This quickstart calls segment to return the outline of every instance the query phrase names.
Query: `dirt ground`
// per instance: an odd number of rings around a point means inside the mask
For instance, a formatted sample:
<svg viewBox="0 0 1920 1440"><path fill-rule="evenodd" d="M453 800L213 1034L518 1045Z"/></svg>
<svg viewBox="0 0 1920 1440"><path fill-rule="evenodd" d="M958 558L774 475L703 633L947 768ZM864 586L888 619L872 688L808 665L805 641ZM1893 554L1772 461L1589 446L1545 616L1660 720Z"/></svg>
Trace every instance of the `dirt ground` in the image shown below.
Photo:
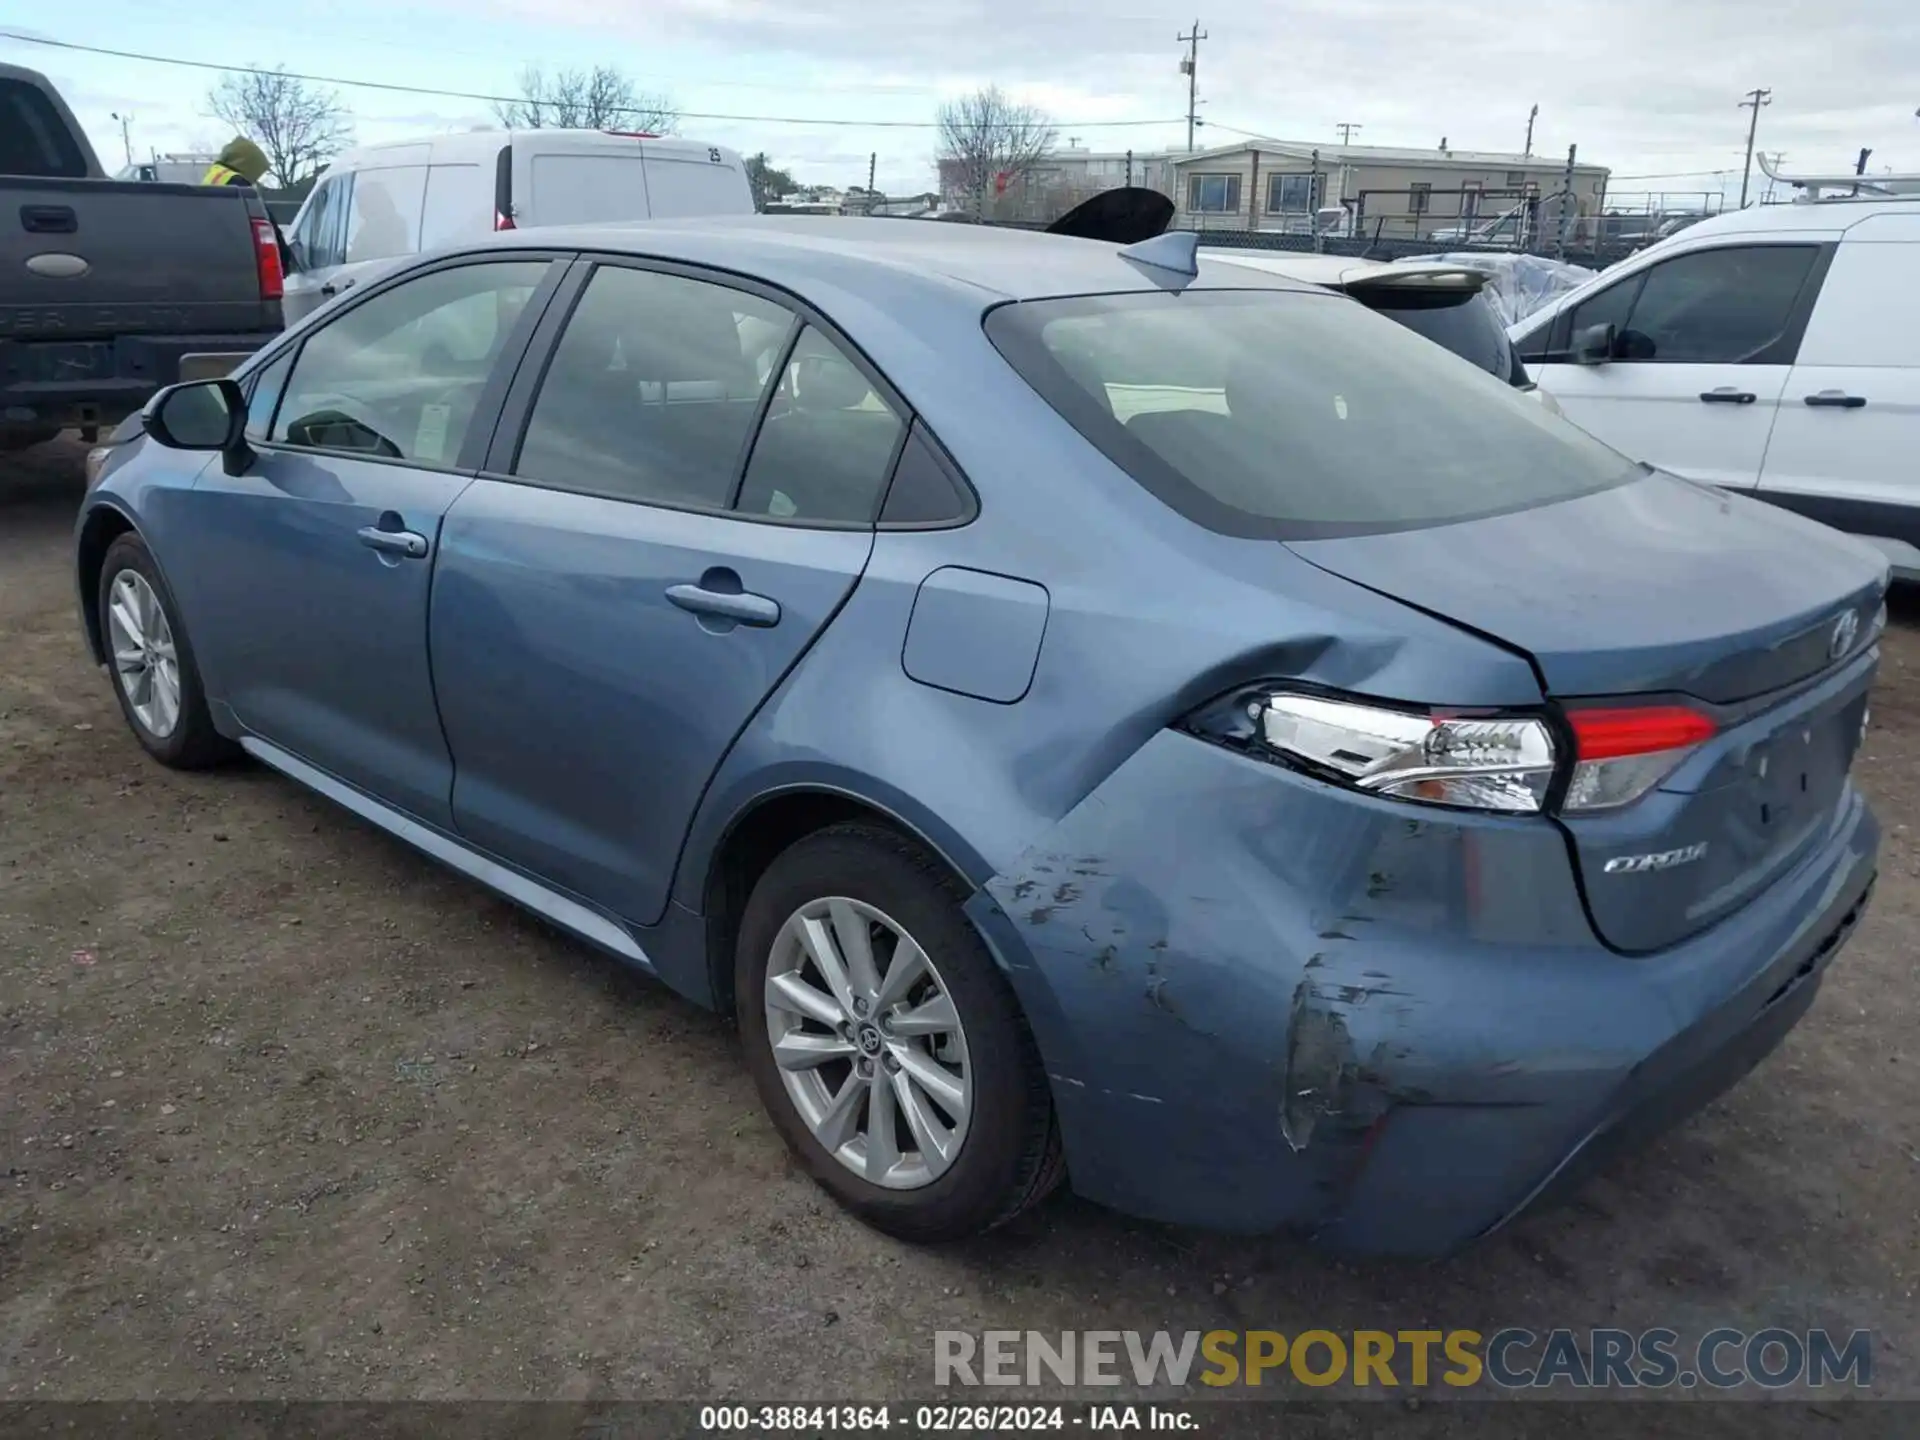
<svg viewBox="0 0 1920 1440"><path fill-rule="evenodd" d="M930 1395L934 1330L1608 1327L1873 1329L1875 1394L1920 1399L1920 1022L1913 940L1920 890L1920 596L1899 598L1860 778L1887 826L1882 881L1872 911L1807 1020L1762 1068L1699 1118L1594 1181L1578 1198L1441 1265L1340 1266L1288 1240L1219 1237L1132 1222L1062 1194L1006 1232L952 1250L912 1250L842 1217L787 1160L740 1064L731 1027L582 948L261 768L176 776L143 757L82 650L69 575L69 528L80 488L78 448L55 445L0 464L0 1368L0 1399L606 1397L883 1399Z"/></svg>

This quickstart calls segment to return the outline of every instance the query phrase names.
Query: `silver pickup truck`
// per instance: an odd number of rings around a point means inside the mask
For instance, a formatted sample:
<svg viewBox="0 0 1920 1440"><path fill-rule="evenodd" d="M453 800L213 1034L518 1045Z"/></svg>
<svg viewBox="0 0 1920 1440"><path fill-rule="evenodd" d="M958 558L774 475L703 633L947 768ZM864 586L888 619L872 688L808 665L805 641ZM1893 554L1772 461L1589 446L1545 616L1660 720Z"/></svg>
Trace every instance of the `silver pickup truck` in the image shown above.
<svg viewBox="0 0 1920 1440"><path fill-rule="evenodd" d="M282 264L277 233L259 195L250 188L108 180L82 130L51 84L37 72L0 64L0 451L21 448L75 427L89 440L135 411L158 389L202 368L217 374L281 330Z"/></svg>

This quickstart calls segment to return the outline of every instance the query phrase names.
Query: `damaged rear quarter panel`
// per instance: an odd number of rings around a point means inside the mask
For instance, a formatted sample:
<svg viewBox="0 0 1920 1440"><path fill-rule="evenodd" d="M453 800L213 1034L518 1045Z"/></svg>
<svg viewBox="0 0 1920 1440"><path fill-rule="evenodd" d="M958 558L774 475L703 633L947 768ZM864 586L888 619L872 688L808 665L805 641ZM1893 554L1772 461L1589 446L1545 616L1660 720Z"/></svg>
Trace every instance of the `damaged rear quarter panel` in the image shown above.
<svg viewBox="0 0 1920 1440"><path fill-rule="evenodd" d="M1154 738L984 890L974 916L1002 953L1052 1074L1076 1189L1136 1213L1254 1229L1321 1222L1335 1210L1369 1127L1396 1106L1593 1104L1592 1076L1617 1072L1669 1018L1655 994L1644 1015L1593 1014L1615 962L1597 956L1558 831L1538 820L1423 809L1344 791L1171 730ZM1522 1123L1510 1161L1517 1177L1551 1162L1546 1135L1531 1149ZM1579 1035L1579 1041L1542 1050L1538 1036Z"/></svg>

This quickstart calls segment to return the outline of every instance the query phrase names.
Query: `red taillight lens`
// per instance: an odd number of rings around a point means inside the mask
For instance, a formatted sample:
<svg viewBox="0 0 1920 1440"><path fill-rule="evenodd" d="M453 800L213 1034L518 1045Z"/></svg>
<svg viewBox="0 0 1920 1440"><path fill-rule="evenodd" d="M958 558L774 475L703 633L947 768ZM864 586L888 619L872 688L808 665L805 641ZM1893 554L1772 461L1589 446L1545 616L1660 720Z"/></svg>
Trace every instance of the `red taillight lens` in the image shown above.
<svg viewBox="0 0 1920 1440"><path fill-rule="evenodd" d="M511 231L516 229L513 217L496 211L493 228L497 232Z"/></svg>
<svg viewBox="0 0 1920 1440"><path fill-rule="evenodd" d="M253 218L252 223L256 246L257 272L260 296L264 300L278 300L283 297L284 279L277 233L272 220L264 218Z"/></svg>
<svg viewBox="0 0 1920 1440"><path fill-rule="evenodd" d="M1718 729L1711 718L1683 705L1592 707L1569 711L1567 717L1575 737L1575 763L1563 808L1570 813L1610 809L1632 802L1660 783L1683 761L1690 750L1714 735Z"/></svg>
<svg viewBox="0 0 1920 1440"><path fill-rule="evenodd" d="M1568 717L1576 739L1578 760L1604 760L1693 746L1711 737L1717 729L1711 719L1685 706L1652 706L1644 707L1586 709L1570 711Z"/></svg>

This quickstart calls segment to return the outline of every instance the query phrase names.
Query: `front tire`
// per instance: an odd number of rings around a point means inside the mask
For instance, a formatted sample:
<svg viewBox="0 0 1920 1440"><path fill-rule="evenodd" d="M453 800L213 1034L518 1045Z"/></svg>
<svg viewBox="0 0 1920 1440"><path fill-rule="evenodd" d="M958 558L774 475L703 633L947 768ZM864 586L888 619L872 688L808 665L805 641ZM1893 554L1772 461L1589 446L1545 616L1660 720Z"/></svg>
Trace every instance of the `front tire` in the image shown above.
<svg viewBox="0 0 1920 1440"><path fill-rule="evenodd" d="M175 602L145 544L135 533L116 537L104 557L97 597L99 628L115 693L130 728L148 754L173 769L206 769L232 756L233 746L213 727L193 653Z"/></svg>
<svg viewBox="0 0 1920 1440"><path fill-rule="evenodd" d="M941 1242L993 1229L1041 1200L1063 1176L1060 1142L1044 1071L1010 989L960 907L964 894L935 859L902 836L875 824L837 825L803 839L775 859L755 886L740 927L735 973L738 1020L750 1071L777 1129L798 1161L840 1204L877 1229L910 1241Z"/></svg>

